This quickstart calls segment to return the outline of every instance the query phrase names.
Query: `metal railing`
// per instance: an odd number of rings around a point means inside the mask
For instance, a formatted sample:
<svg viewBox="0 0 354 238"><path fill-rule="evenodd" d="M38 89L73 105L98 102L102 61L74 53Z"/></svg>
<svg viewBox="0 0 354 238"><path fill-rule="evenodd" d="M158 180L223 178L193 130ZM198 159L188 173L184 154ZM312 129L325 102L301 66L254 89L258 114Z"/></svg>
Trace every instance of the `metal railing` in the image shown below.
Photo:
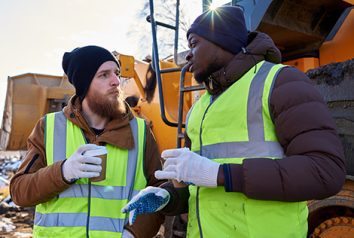
<svg viewBox="0 0 354 238"><path fill-rule="evenodd" d="M174 48L174 62L177 62L179 30L179 13L180 1L178 0L176 2L175 25L168 24L155 20L154 13L154 0L149 0L150 8L150 15L146 18L151 24L153 46L152 53L152 66L156 74L157 84L159 95L160 112L163 122L169 126L177 127L177 148L181 148L181 141L184 137L182 130L185 126L183 122L183 113L184 93L192 91L200 90L204 89L204 86L194 86L186 87L184 86L185 80L185 75L187 71L187 68L178 68L160 69L159 61L159 53L157 41L157 26L164 27L175 31ZM173 122L169 120L166 116L164 97L164 94L162 84L162 73L170 73L172 72L181 72L180 81L179 94L178 113L178 117L177 122Z"/></svg>

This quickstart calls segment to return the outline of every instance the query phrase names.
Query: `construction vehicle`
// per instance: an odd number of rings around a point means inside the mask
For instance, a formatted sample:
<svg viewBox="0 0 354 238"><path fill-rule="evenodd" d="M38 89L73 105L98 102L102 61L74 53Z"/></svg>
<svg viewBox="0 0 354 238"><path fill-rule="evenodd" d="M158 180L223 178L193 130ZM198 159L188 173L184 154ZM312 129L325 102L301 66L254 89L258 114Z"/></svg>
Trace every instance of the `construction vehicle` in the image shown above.
<svg viewBox="0 0 354 238"><path fill-rule="evenodd" d="M26 150L27 139L37 121L46 113L61 110L62 107L66 105L67 101L74 92L73 86L69 83L67 78L63 76L64 77L40 74L28 73L12 77L8 77L7 91L6 96L1 130L0 149L3 150Z"/></svg>
<svg viewBox="0 0 354 238"><path fill-rule="evenodd" d="M336 195L323 200L313 200L308 202L309 212L309 237L353 237L354 231L354 92L354 45L354 0L298 0L264 0L262 1L233 1L229 4L239 4L244 8L247 26L250 31L261 31L270 35L282 53L284 63L295 67L307 73L328 103L329 108L337 124L339 134L344 145L347 167L347 178L343 189ZM186 115L192 105L204 93L203 86L197 84L183 66L185 63L183 53L178 52L179 18L179 9L180 1L176 0L176 20L174 25L167 24L154 19L154 1L150 0L150 14L147 18L151 25L153 42L153 54L151 63L135 60L133 56L115 53L122 65L121 72L124 80L120 83L125 95L135 114L147 120L155 135L160 151L183 146L183 131ZM57 77L45 75L27 74L9 78L0 144L2 149L11 150L25 149L25 142L36 121L45 113L57 110L66 103L73 90L65 77ZM157 32L158 27L167 27L175 32L174 56L170 59L160 61L157 41L158 37ZM172 230L173 220L165 233L165 237L184 237ZM203 6L211 5L212 1L203 1Z"/></svg>

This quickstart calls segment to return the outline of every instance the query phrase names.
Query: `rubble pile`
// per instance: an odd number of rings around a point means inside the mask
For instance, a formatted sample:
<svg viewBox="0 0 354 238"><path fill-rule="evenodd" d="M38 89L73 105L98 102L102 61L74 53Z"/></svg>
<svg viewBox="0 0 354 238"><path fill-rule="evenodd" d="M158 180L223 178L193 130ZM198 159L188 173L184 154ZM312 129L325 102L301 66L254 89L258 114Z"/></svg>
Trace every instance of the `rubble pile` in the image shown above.
<svg viewBox="0 0 354 238"><path fill-rule="evenodd" d="M312 70L308 70L307 74L313 81L315 86L321 94L327 103L329 109L337 125L337 130L343 145L346 163L347 176L354 176L354 101L353 93L354 83L354 58L343 62L328 64Z"/></svg>
<svg viewBox="0 0 354 238"><path fill-rule="evenodd" d="M12 201L9 192L9 183L10 179L15 172L18 168L20 164L21 152L19 151L0 151L0 218L0 238L13 238L18 237L27 238L32 237L32 231L34 208L24 208L16 206Z"/></svg>

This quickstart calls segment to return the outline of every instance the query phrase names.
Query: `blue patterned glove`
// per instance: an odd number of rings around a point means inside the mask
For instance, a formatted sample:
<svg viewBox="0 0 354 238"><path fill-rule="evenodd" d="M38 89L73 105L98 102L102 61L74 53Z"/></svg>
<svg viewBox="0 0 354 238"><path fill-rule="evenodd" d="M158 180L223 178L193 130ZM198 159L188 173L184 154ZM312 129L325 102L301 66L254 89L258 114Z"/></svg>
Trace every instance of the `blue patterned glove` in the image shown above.
<svg viewBox="0 0 354 238"><path fill-rule="evenodd" d="M169 201L170 195L168 191L162 188L154 187L149 186L142 190L135 196L132 199L126 206L122 208L122 212L125 213L129 212L129 224L131 225L135 222L137 215L151 213L158 211L165 207Z"/></svg>

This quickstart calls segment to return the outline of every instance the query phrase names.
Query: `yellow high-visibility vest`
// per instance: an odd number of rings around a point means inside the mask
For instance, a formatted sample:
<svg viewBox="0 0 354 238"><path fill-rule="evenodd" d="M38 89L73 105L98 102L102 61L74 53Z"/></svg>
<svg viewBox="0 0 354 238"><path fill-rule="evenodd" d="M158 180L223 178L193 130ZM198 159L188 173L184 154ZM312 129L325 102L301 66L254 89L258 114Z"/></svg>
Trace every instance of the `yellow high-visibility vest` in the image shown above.
<svg viewBox="0 0 354 238"><path fill-rule="evenodd" d="M192 143L192 151L219 163L228 163L241 164L244 159L261 158L280 159L284 158L284 152L277 139L274 126L269 109L269 101L273 85L276 77L283 65L262 61L252 68L236 82L232 85L213 102L210 93L205 93L194 105L189 115L187 125L187 133ZM257 200L246 197L243 193L233 192L225 192L224 187L211 188L190 186L189 210L187 237L206 237L269 238L305 238L307 233L307 222L308 210L305 202L288 202Z"/></svg>
<svg viewBox="0 0 354 238"><path fill-rule="evenodd" d="M33 233L34 237L66 237L70 238L81 237L101 237L106 238L121 237L124 225L128 223L128 215L120 211L129 201L134 196L142 189L146 187L147 182L143 170L143 163L145 139L145 123L143 119L135 118L130 123L134 138L134 148L131 150L122 149L108 144L106 146L107 152L106 179L99 182L89 182L89 179L79 179L69 188L61 193L56 197L45 203L37 205L35 215ZM80 145L87 144L81 129L65 118L63 112L46 114L45 136L46 158L48 166L56 162L70 157L77 149Z"/></svg>

